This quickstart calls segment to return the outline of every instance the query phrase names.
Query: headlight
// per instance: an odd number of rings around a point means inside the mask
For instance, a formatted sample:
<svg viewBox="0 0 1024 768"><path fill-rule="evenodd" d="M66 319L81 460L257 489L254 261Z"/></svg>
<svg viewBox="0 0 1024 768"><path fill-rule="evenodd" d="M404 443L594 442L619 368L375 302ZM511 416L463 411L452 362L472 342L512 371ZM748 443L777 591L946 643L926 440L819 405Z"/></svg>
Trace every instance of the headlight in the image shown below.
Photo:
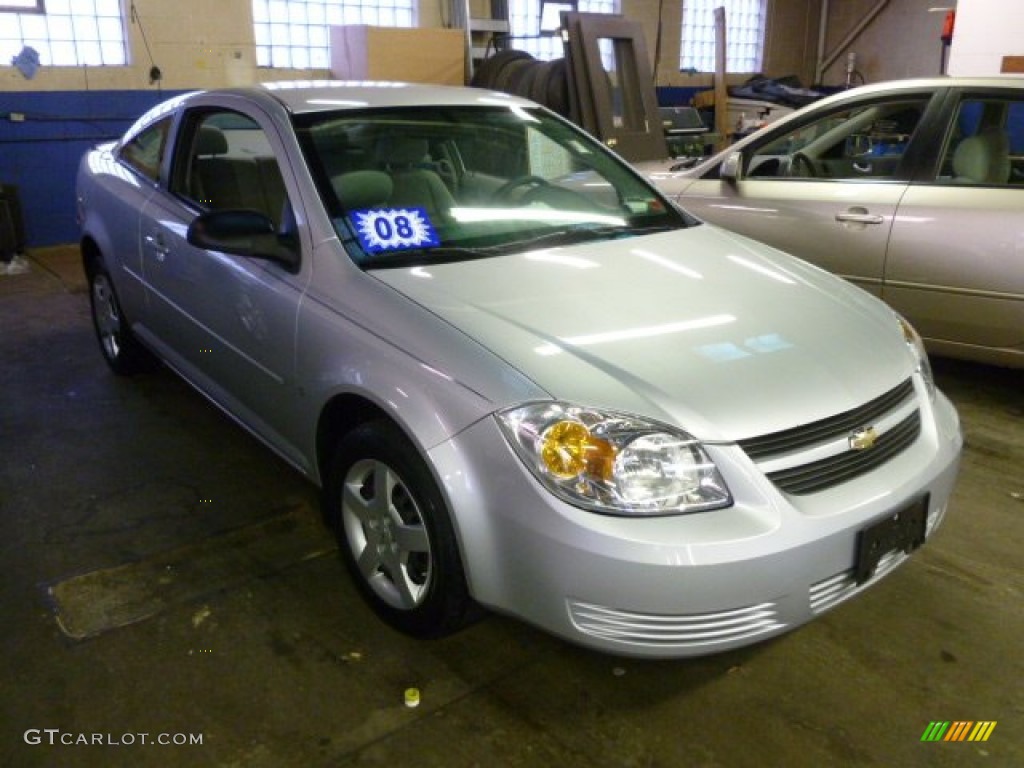
<svg viewBox="0 0 1024 768"><path fill-rule="evenodd" d="M699 442L684 432L632 416L554 402L526 404L496 414L502 430L517 453L534 475L557 496L572 504L596 511L620 515L650 516L688 513L728 506L732 498L719 472Z"/></svg>
<svg viewBox="0 0 1024 768"><path fill-rule="evenodd" d="M933 375L928 356L921 338L915 329L903 318L899 316L899 322L906 342L917 362L917 369L925 383L930 399L934 400L936 389Z"/></svg>

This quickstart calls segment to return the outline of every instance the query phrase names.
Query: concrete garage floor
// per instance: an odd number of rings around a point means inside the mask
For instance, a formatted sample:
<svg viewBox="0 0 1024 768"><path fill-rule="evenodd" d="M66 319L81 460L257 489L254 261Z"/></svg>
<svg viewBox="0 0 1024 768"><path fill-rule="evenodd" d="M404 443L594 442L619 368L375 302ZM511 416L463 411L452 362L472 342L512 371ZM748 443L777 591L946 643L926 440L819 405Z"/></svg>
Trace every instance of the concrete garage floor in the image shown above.
<svg viewBox="0 0 1024 768"><path fill-rule="evenodd" d="M320 524L315 490L166 370L125 381L110 375L95 346L80 269L72 249L33 253L31 273L0 278L0 596L4 674L0 680L0 766L609 766L1024 766L1024 577L1020 567L1024 525L1024 373L961 364L937 363L938 382L959 406L968 437L962 473L950 515L932 542L882 584L798 631L746 650L691 661L639 663L580 650L509 619L492 616L453 638L422 644L385 628L362 606ZM930 743L920 739L932 721L996 721L988 741ZM414 685L422 694L418 709L404 706L403 692ZM202 744L156 745L161 734Z"/></svg>

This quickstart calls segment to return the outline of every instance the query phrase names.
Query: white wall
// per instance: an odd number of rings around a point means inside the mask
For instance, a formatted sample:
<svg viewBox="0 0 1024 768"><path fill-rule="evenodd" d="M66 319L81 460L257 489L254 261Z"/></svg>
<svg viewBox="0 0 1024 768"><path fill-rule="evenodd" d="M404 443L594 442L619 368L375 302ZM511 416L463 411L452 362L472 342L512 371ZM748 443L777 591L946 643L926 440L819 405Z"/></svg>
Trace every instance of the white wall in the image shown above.
<svg viewBox="0 0 1024 768"><path fill-rule="evenodd" d="M1003 56L1024 56L1024 3L1019 0L958 0L954 35L948 65L949 74L959 76L985 76L1000 75Z"/></svg>

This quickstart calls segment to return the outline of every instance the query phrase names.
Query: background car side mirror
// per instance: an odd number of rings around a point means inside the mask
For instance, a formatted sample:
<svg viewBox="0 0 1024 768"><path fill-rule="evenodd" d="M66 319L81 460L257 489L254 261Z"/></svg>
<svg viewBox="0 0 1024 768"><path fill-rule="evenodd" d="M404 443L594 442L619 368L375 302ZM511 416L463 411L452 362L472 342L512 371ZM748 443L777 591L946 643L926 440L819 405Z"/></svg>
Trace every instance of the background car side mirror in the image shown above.
<svg viewBox="0 0 1024 768"><path fill-rule="evenodd" d="M290 270L296 269L299 262L299 254L294 238L279 234L272 221L261 212L246 210L219 210L206 212L194 218L187 231L187 239L190 244L199 248L255 258L267 259L280 263Z"/></svg>
<svg viewBox="0 0 1024 768"><path fill-rule="evenodd" d="M728 154L722 162L719 171L719 176L721 179L731 183L735 183L742 179L743 161L742 153L738 151Z"/></svg>

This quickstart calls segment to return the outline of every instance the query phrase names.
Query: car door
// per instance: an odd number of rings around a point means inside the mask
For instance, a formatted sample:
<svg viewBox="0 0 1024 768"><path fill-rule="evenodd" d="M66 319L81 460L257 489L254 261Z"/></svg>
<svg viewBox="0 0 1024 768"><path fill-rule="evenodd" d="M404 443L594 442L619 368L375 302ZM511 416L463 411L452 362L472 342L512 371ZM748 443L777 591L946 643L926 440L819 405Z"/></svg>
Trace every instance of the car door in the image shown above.
<svg viewBox="0 0 1024 768"><path fill-rule="evenodd" d="M92 169L93 177L103 189L101 208L106 219L118 224L106 228L109 268L113 270L120 304L125 315L134 323L146 321L146 294L142 276L139 216L147 201L159 187L165 151L174 115L166 115L140 128L113 150L115 161ZM86 204L81 195L91 194L79 189L79 205ZM104 156L93 152L90 157L97 162Z"/></svg>
<svg viewBox="0 0 1024 768"><path fill-rule="evenodd" d="M883 298L913 322L935 351L959 354L1001 362L1014 355L1018 363L1024 354L1024 88L956 90L949 97L947 125L934 154L935 161L909 189L900 204L891 237ZM988 348L992 354L978 354L978 348Z"/></svg>
<svg viewBox="0 0 1024 768"><path fill-rule="evenodd" d="M907 187L909 175L908 150L923 123L934 93L924 92L875 96L816 110L812 108L774 130L765 131L738 145L742 171L733 178L722 178L720 163L684 190L679 204L703 219L767 243L812 262L877 294L881 294L887 245L893 218Z"/></svg>
<svg viewBox="0 0 1024 768"><path fill-rule="evenodd" d="M308 264L295 269L268 259L233 255L194 247L187 240L188 226L201 211L246 209L263 212L281 231L295 220L287 188L295 185L289 164L278 162L284 151L278 133L259 111L198 106L184 114L175 146L169 189L151 199L144 211L142 227L144 276L151 295L151 331L164 357L209 396L284 453L290 454L288 391L293 378L296 314L308 274Z"/></svg>

